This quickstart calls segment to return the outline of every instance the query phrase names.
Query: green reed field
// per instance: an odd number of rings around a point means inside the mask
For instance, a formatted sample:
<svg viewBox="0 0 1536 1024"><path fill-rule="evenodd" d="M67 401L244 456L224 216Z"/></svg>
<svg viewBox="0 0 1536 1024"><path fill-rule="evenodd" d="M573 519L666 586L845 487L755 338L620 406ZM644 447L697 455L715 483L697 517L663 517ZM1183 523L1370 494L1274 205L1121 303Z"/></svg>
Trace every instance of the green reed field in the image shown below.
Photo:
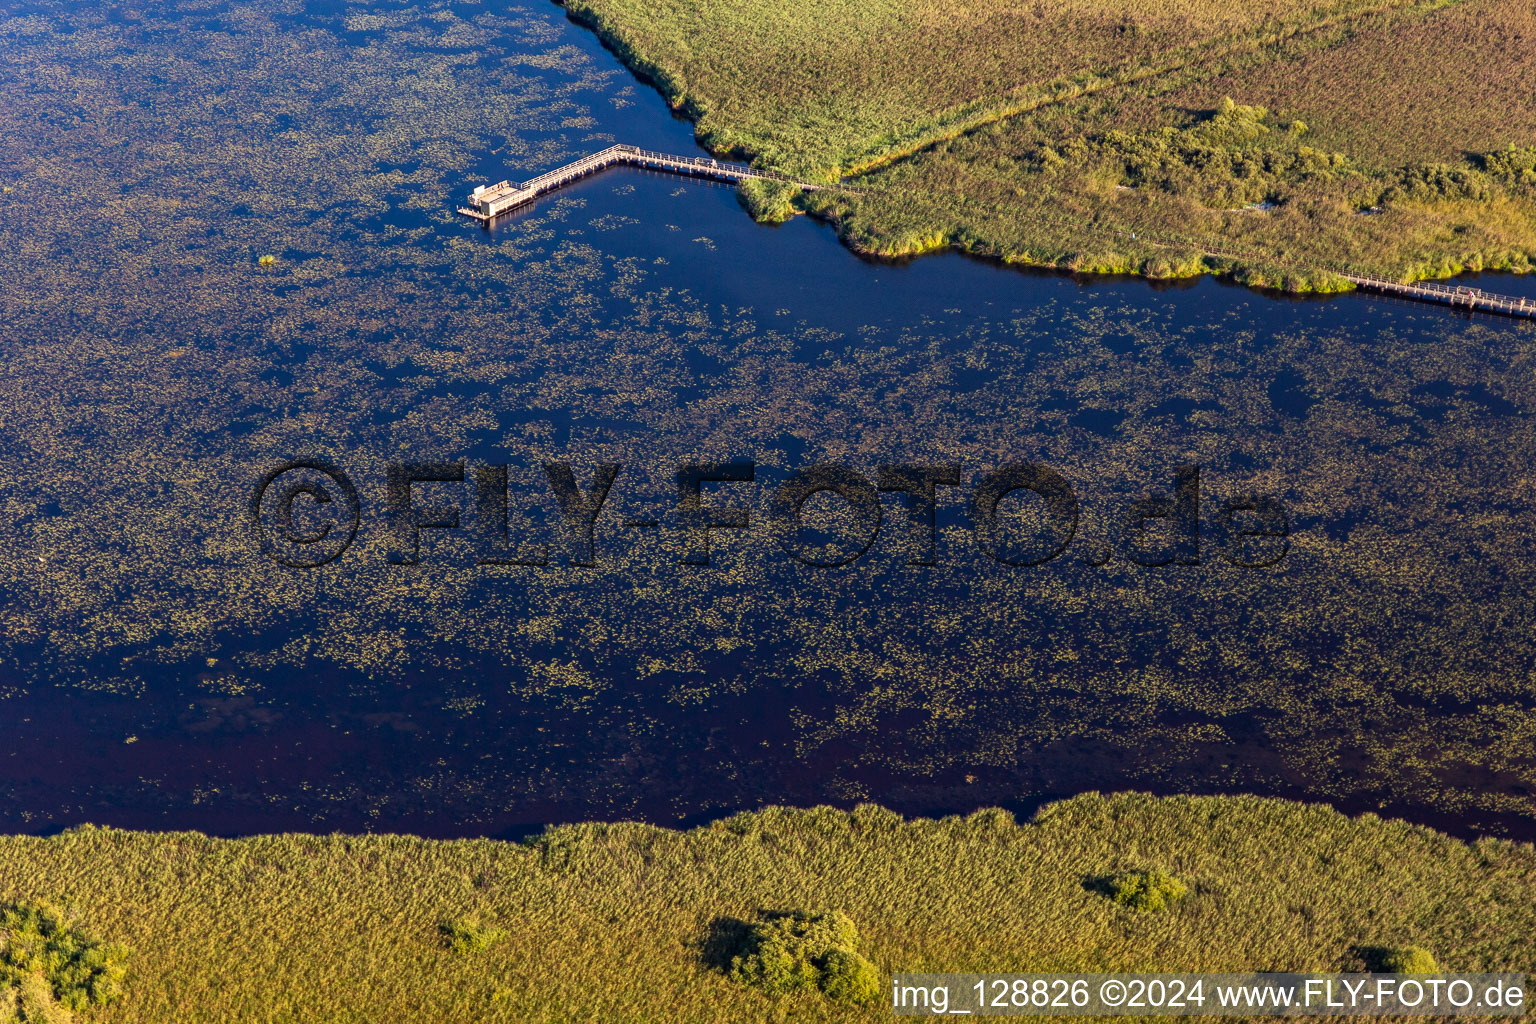
<svg viewBox="0 0 1536 1024"><path fill-rule="evenodd" d="M1536 854L1531 845L1484 839L1471 846L1422 827L1277 800L1088 794L1046 807L1026 825L995 809L960 818L910 821L870 804L851 811L766 809L682 833L639 824L565 826L527 844L482 840L436 841L394 836L268 836L239 840L87 829L47 838L0 839L0 899L66 906L79 933L128 948L122 998L75 1013L78 1020L135 1022L454 1021L591 1022L873 1021L889 1017L881 999L862 1005L811 989L771 996L729 974L747 928L774 911L842 911L857 930L859 951L878 971L882 994L892 971L1344 970L1374 967L1394 950L1422 948L1446 971L1529 971L1536 948ZM1117 878L1150 876L1166 886L1169 902L1111 898Z"/></svg>
<svg viewBox="0 0 1536 1024"><path fill-rule="evenodd" d="M1526 270L1536 256L1536 73L1536 12L1518 0L1397 0L1381 2L1200 5L1170 2L1128 12L1093 0L1010 5L984 0L936 0L913 4L859 4L837 0L762 0L726 5L690 0L571 0L568 6L694 119L706 146L807 178L854 175L875 193L745 197L761 219L783 219L793 202L833 220L856 249L898 256L951 245L1012 261L1169 278L1218 269L1255 283L1308 291L1344 288L1336 270L1416 278L1487 268ZM1255 112L1247 131L1232 132L1218 115L1231 106Z"/></svg>

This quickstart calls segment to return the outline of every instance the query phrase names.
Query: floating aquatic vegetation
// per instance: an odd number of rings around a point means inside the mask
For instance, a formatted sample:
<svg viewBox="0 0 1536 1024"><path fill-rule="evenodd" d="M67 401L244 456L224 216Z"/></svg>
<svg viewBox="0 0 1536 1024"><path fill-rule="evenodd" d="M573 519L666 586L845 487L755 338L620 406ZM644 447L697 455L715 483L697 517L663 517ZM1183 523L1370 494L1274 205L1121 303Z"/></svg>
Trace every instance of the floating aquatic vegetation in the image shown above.
<svg viewBox="0 0 1536 1024"><path fill-rule="evenodd" d="M16 818L83 806L251 816L294 807L301 820L504 822L539 814L671 816L723 803L889 797L913 809L951 809L1098 786L1293 792L1518 830L1533 820L1531 622L1529 329L1380 305L1368 324L1326 305L1285 306L1214 287L1194 302L1141 290L1017 289L975 266L933 285L963 293L909 306L912 285L807 298L827 264L788 261L771 277L733 231L755 228L734 199L636 175L634 195L597 185L538 205L488 236L453 219L452 203L484 168L536 172L579 154L620 73L565 38L558 11L347 22L260 3L205 17L111 19L85 5L49 8L72 32L8 34L0 90L0 164L19 194L0 218L5 375L0 375L0 579L5 699L41 702L60 692L117 714L111 751L141 757L314 729L339 762L213 767L206 778L148 770L94 789L90 744L68 780L21 778L0 802ZM899 550L906 515L892 494L870 552L845 568L815 570L785 558L766 529L767 496L796 468L828 460L873 477L881 462L960 464L966 487L939 490L937 566L909 567ZM1245 491L1279 495L1292 517L1289 554L1273 571L1240 570L1207 553L1198 567L1100 563L1125 504L1198 462L1207 508ZM479 566L469 531L426 531L420 566L391 565L381 514L388 462L509 463L509 536L553 548L552 566ZM346 467L372 515L343 559L309 575L262 558L245 519L252 486L275 463L304 455ZM984 468L1029 459L1067 477L1084 509L1073 545L1045 567L1004 567L979 554L960 495ZM756 509L753 529L720 539L711 569L680 565L670 537L621 524L671 513L679 462L753 458L758 477L709 499ZM623 465L596 535L597 565L567 563L539 463L567 460L584 487L598 462ZM812 523L834 534L851 520L831 501L807 506ZM1002 510L1021 529L1035 512L1022 500ZM425 500L471 502L436 483ZM253 273L255 253L282 257Z"/></svg>

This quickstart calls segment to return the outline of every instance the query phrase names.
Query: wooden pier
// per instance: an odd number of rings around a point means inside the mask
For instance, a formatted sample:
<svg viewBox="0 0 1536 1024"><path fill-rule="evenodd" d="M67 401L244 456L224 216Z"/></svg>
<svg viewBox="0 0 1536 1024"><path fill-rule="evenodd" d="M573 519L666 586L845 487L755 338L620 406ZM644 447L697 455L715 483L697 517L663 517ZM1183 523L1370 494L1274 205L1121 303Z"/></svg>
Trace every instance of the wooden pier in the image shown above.
<svg viewBox="0 0 1536 1024"><path fill-rule="evenodd" d="M1442 304L1466 310L1507 316L1536 318L1536 299L1492 293L1466 286L1423 281L1409 283L1367 275L1356 274L1330 267L1332 273L1362 289L1414 301ZM1217 248L1206 248L1201 251L1208 257L1248 261L1261 264L1272 261L1260 254Z"/></svg>
<svg viewBox="0 0 1536 1024"><path fill-rule="evenodd" d="M469 206L458 207L458 212L488 225L496 218L579 179L616 165L624 165L665 172L735 182L753 179L785 181L803 190L811 191L834 186L798 181L780 173L702 157L684 157L617 144L517 185L505 180L494 185L477 187L468 198Z"/></svg>
<svg viewBox="0 0 1536 1024"><path fill-rule="evenodd" d="M1440 303L1471 310L1521 317L1536 317L1536 299L1496 294L1465 286L1448 285L1429 282L1405 283L1367 276L1347 274L1340 275L1359 287L1378 292L1430 302Z"/></svg>

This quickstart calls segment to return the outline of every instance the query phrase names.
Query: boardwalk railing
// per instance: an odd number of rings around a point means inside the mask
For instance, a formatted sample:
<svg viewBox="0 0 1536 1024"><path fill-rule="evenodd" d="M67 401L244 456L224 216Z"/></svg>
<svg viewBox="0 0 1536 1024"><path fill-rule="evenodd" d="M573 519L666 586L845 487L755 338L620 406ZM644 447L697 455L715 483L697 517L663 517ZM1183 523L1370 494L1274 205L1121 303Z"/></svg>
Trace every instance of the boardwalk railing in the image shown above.
<svg viewBox="0 0 1536 1024"><path fill-rule="evenodd" d="M850 191L867 191L861 187L800 181L778 172L702 157L684 157L618 143L515 186L508 181L476 189L469 198L470 206L457 208L459 212L488 224L497 217L576 180L611 166L622 164L651 170L738 182L751 179L784 181L806 191L833 188Z"/></svg>
<svg viewBox="0 0 1536 1024"><path fill-rule="evenodd" d="M1536 299L1495 294L1471 287L1422 282L1408 284L1374 277L1346 274L1339 275L1360 287L1376 291L1476 310L1536 318Z"/></svg>
<svg viewBox="0 0 1536 1024"><path fill-rule="evenodd" d="M1407 283L1369 275L1360 275L1333 268L1331 272L1360 288L1419 301L1439 303L1470 310L1514 316L1536 318L1536 299L1487 292L1467 286L1424 282ZM1245 260L1262 263L1268 261L1262 255L1222 249L1209 248L1202 251L1207 255L1220 258Z"/></svg>

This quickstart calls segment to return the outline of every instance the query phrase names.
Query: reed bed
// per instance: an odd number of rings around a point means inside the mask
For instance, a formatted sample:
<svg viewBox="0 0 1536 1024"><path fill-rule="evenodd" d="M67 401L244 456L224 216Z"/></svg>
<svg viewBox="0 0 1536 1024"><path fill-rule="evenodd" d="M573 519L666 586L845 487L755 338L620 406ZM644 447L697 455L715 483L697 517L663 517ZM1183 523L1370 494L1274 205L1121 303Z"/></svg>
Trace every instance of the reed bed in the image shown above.
<svg viewBox="0 0 1536 1024"><path fill-rule="evenodd" d="M1374 949L1418 947L1449 971L1525 970L1536 946L1536 853L1530 845L1488 840L1469 845L1430 830L1368 815L1352 820L1326 807L1247 797L1084 796L1044 807L1027 825L996 809L961 818L908 821L878 807L762 810L683 832L630 823L563 826L527 844L487 840L431 841L401 836L282 835L223 841L196 834L83 829L57 836L0 838L0 899L50 899L73 907L82 928L130 949L124 998L86 1013L101 1023L473 1021L708 1022L885 1020L884 999L865 1005L807 990L775 997L730 976L731 939L770 911L842 912L857 929L859 948L887 983L891 971L1332 970L1361 968ZM1144 871L1179 881L1180 897L1154 908L1110 897L1099 881ZM444 939L444 923L465 920L505 935L469 954Z"/></svg>
<svg viewBox="0 0 1536 1024"><path fill-rule="evenodd" d="M1482 268L1527 269L1536 257L1536 181L1494 176L1483 189L1397 189L1405 183L1478 175L1497 153L1536 145L1536 11L1518 0L1479 0L1203 5L1171 1L1127 11L1093 0L1058 0L1021 6L989 0L856 4L835 0L760 0L728 5L692 0L571 0L569 7L696 120L704 145L798 175L827 179L854 174L886 194L813 198L799 204L834 220L855 249L894 257L952 245L1016 262L1171 277L1214 270L1294 290L1335 290L1342 270L1411 280ZM1258 145L1250 138L1209 144L1198 174L1139 176L1105 155L1116 136L1131 134L1143 150L1159 133L1197 131L1224 103L1263 108L1294 130ZM1246 160L1295 161L1299 152L1331 173L1258 180L1235 169ZM1036 156L1046 147L1068 160L1043 175ZM784 210L747 197L754 214L780 221ZM1224 188L1211 180L1222 167L1231 172ZM1239 258L1205 258L1238 249Z"/></svg>

